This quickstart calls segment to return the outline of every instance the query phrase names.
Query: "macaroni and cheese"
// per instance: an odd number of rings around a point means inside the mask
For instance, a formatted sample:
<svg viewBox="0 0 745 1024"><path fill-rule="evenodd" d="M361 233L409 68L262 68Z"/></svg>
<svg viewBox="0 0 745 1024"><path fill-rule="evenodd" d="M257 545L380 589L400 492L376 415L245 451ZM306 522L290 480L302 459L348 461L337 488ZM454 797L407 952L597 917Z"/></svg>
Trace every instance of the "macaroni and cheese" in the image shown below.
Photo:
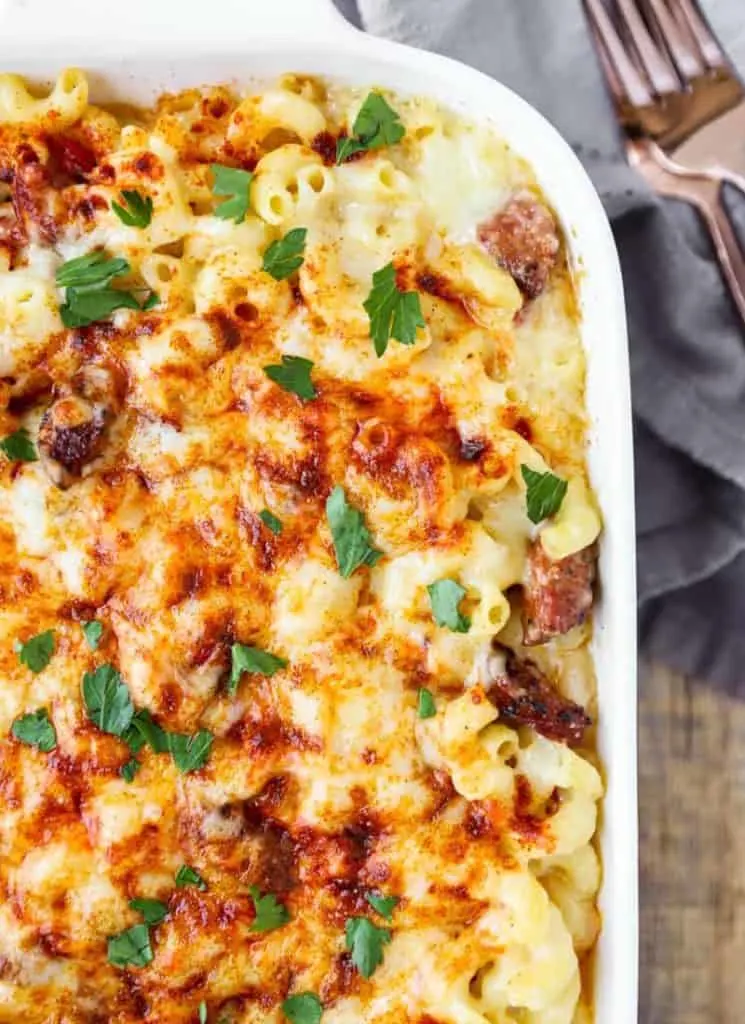
<svg viewBox="0 0 745 1024"><path fill-rule="evenodd" d="M0 79L0 1020L386 1024L577 1024L592 1018L584 964L596 940L600 870L594 840L602 784L593 753L594 676L587 642L599 517L585 471L584 365L574 287L561 230L530 169L487 125L475 125L431 102L294 75L244 94L223 85L160 97L151 110L102 109L89 100L86 75L71 68L42 96L15 75Z"/></svg>

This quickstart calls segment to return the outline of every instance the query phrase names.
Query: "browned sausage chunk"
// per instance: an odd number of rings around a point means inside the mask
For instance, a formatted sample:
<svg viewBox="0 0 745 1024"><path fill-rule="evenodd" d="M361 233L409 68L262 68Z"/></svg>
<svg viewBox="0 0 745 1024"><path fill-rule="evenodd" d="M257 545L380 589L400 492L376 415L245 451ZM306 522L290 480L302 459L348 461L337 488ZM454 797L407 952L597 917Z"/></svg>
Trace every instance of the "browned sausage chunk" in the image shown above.
<svg viewBox="0 0 745 1024"><path fill-rule="evenodd" d="M578 745L582 742L585 731L593 722L581 706L559 694L535 664L528 660L521 660L511 651L505 651L506 661L505 670L494 677L489 690L489 696L499 709L500 719L510 725L531 727L547 738Z"/></svg>
<svg viewBox="0 0 745 1024"><path fill-rule="evenodd" d="M114 412L116 401L115 377L104 367L91 365L83 368L73 381L70 393L58 398L47 410L42 419L39 432L39 449L42 463L49 477L59 488L66 489L81 476L84 467L101 453L108 423Z"/></svg>
<svg viewBox="0 0 745 1024"><path fill-rule="evenodd" d="M18 149L11 188L12 199L18 224L23 235L28 241L40 244L55 245L58 234L58 225L65 220L65 205L61 192L52 186L49 168L41 162L40 157L30 145L22 144Z"/></svg>
<svg viewBox="0 0 745 1024"><path fill-rule="evenodd" d="M521 191L511 198L503 208L478 227L479 240L494 259L509 272L527 299L534 299L543 291L557 259L559 248L559 237L556 223L550 211L529 192Z"/></svg>
<svg viewBox="0 0 745 1024"><path fill-rule="evenodd" d="M593 603L593 584L595 577L597 551L594 544L559 561L552 561L545 552L539 540L531 546L528 558L528 575L523 598L523 614L524 644L531 645L544 643L555 636L563 634L584 621Z"/></svg>
<svg viewBox="0 0 745 1024"><path fill-rule="evenodd" d="M56 485L63 488L70 486L74 479L81 476L83 467L100 452L105 426L105 418L102 412L80 396L72 395L57 400L49 407L42 420L39 433L39 448L47 473Z"/></svg>

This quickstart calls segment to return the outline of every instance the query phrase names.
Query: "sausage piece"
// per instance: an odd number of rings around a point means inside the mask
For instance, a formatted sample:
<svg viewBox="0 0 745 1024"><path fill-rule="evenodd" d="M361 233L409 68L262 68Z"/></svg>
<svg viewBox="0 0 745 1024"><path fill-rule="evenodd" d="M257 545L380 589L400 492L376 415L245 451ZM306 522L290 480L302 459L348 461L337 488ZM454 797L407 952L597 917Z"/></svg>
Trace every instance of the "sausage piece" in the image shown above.
<svg viewBox="0 0 745 1024"><path fill-rule="evenodd" d="M91 365L83 368L74 379L70 392L57 399L47 410L42 419L39 432L39 450L42 463L49 478L61 489L66 489L82 475L83 468L101 452L109 423L114 414L117 400L114 376L106 367Z"/></svg>
<svg viewBox="0 0 745 1024"><path fill-rule="evenodd" d="M557 259L560 245L557 225L549 209L527 191L521 191L512 197L504 207L478 227L478 239L499 265L509 272L526 298L534 300L544 289Z"/></svg>
<svg viewBox="0 0 745 1024"><path fill-rule="evenodd" d="M52 186L49 168L42 163L39 156L31 146L24 143L17 150L11 192L17 221L24 238L37 244L55 245L58 235L58 225L63 223L66 217L65 204L61 193Z"/></svg>
<svg viewBox="0 0 745 1024"><path fill-rule="evenodd" d="M74 183L83 183L96 166L96 155L88 146L74 138L62 135L51 135L46 138L52 182L56 188L61 188Z"/></svg>
<svg viewBox="0 0 745 1024"><path fill-rule="evenodd" d="M489 696L500 711L500 720L515 726L529 726L548 739L561 741L571 744L581 744L585 731L593 722L582 707L560 694L532 661L519 659L513 652L505 649L505 669L499 668L490 683Z"/></svg>
<svg viewBox="0 0 745 1024"><path fill-rule="evenodd" d="M549 558L539 540L532 544L528 557L528 574L523 596L523 641L527 646L545 643L553 637L563 634L584 621L593 605L593 584L596 572L597 549L594 544L556 562Z"/></svg>
<svg viewBox="0 0 745 1024"><path fill-rule="evenodd" d="M18 224L13 206L9 203L0 202L0 266L6 260L12 270L17 254L24 244L22 232Z"/></svg>

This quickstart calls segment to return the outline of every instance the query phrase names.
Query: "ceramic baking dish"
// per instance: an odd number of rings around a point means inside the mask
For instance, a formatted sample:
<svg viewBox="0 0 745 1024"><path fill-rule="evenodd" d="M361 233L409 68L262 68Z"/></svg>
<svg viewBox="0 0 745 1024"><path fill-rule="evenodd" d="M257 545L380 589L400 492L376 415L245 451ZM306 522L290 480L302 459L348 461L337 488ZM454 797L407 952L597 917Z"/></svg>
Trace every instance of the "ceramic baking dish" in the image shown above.
<svg viewBox="0 0 745 1024"><path fill-rule="evenodd" d="M589 461L592 480L605 518L600 561L601 595L597 610L594 648L599 686L599 747L607 781L600 836L604 873L601 901L603 924L594 972L596 1024L635 1024L637 1017L637 887L635 549L629 371L622 283L615 246L601 203L577 158L552 126L524 101L496 81L455 61L360 33L346 24L327 0L212 0L207 5L188 0L129 0L123 5L92 4L84 0L0 0L0 69L22 73L38 81L48 81L64 66L77 65L89 72L93 101L148 101L161 91L208 83L268 78L287 71L317 73L351 83L383 85L404 94L426 94L473 119L489 121L531 165L564 227L580 290L583 341L588 359L587 403L591 422Z"/></svg>

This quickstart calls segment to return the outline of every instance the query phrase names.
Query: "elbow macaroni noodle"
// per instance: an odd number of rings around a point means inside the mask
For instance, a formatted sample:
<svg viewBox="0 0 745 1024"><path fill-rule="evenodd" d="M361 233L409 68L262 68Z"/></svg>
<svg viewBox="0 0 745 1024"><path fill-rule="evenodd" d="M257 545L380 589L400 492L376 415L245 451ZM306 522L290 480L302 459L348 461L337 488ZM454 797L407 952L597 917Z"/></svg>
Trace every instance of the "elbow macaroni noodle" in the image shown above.
<svg viewBox="0 0 745 1024"><path fill-rule="evenodd" d="M26 125L35 123L49 127L65 126L73 123L84 114L88 100L88 84L85 75L77 69L67 69L60 74L51 92L45 97L37 98L28 89L25 81L21 76L9 74L0 75L0 123L22 124Z"/></svg>
<svg viewBox="0 0 745 1024"><path fill-rule="evenodd" d="M144 999L154 1019L193 1019L202 998L216 1021L280 1021L287 991L320 993L324 1023L590 1024L592 999L581 968L597 937L600 865L594 843L603 785L590 753L505 722L490 698L493 637L519 650L516 599L535 539L556 562L594 544L602 525L584 469L584 365L570 271L563 253L545 292L527 306L514 278L476 243L476 227L522 187L537 188L531 169L486 125L472 124L426 99L386 96L406 128L402 140L337 166L327 139L349 134L367 93L297 76L239 97L223 86L163 98L134 125L89 105L87 77L72 68L43 97L16 75L0 75L0 169L15 167L23 143L42 156L61 145L69 180L58 186L39 172L32 200L0 183L0 438L24 428L35 445L52 398L79 393L85 368L104 368L114 382L104 415L105 441L70 487L49 480L46 461L0 461L0 735L0 771L12 789L0 816L0 1003L15 1006L13 1020L137 1018ZM131 782L118 773L129 755L121 737L94 729L81 703L81 678L105 662L116 665L135 703L172 733L209 729L214 743L204 768L184 775L146 744ZM55 273L64 262L102 250L128 262L118 286L156 297L150 309L119 308L104 322L64 331ZM393 261L398 288L418 293L424 318L410 345L391 337L384 357L375 355L365 306L375 273ZM333 486L342 486L381 556L343 578L324 509ZM587 627L543 647L535 658L564 694L595 703ZM107 938L140 922L128 900L158 899L168 907L166 920L150 929L153 957L130 983L106 957ZM366 916L392 933L371 979L344 974L344 919ZM521 465L568 480L558 514L537 526L528 519ZM212 190L212 163L246 171L245 215L224 217ZM42 706L49 709L58 748L47 753L9 738L14 721ZM295 227L307 230L299 270L278 279L266 270L266 251ZM252 930L251 885L288 906L289 924L263 934ZM300 399L264 372L294 359L310 360L315 399ZM228 689L234 643L273 652L282 662L273 672L248 670ZM440 622L428 589L446 579L461 587L462 632ZM54 656L37 676L20 662L13 645L53 629ZM147 224L124 224L111 205L133 190L153 204ZM200 872L207 888L174 888L173 875L184 862ZM365 903L364 892L398 897L388 922ZM102 622L101 649L85 644L80 622ZM435 703L430 718L416 713L422 687Z"/></svg>

